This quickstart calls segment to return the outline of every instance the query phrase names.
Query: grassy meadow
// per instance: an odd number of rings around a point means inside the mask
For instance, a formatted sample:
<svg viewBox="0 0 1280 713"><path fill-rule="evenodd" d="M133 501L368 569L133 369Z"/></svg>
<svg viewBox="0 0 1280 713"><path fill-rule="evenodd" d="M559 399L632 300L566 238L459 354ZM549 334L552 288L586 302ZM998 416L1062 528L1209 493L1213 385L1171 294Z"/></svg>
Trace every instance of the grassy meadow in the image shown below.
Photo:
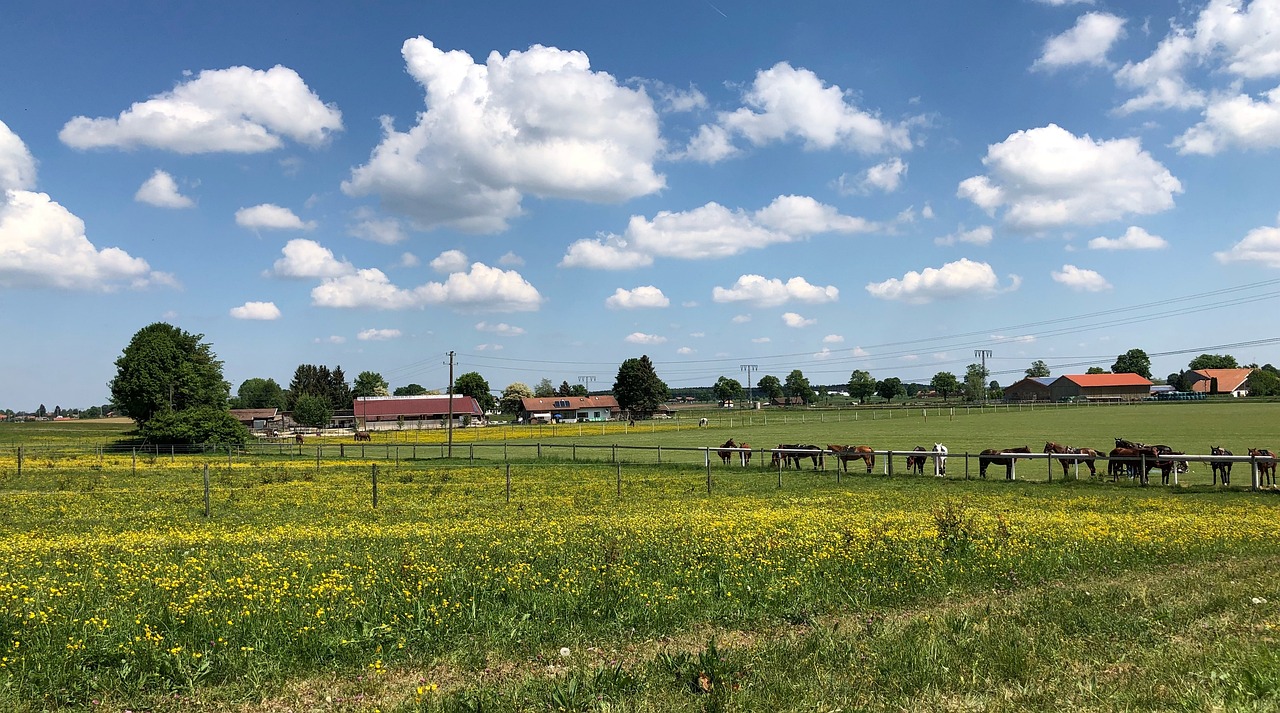
<svg viewBox="0 0 1280 713"><path fill-rule="evenodd" d="M1056 441L1104 449L1116 435L1204 454L1210 445L1273 447L1279 404L1189 403L1097 408L917 412L763 413L723 416L701 430L686 422L562 426L560 432L509 429L504 444L477 428L455 431L454 459L439 459L438 433L379 433L366 451L332 441L216 457L98 452L83 445L110 442L105 433L68 430L27 439L26 424L0 425L0 709L8 711L345 711L992 710L1274 710L1280 707L1279 499L1273 491L1213 488L1197 463L1176 488L1083 480L1045 482L1042 460L1019 472L1018 482L966 480L951 467L948 479L791 471L779 489L775 470L713 466L710 495L701 454L620 448L612 445L705 448L731 437L763 448L785 442L870 444L881 451L944 442L955 453ZM31 449L18 476L15 445Z"/></svg>

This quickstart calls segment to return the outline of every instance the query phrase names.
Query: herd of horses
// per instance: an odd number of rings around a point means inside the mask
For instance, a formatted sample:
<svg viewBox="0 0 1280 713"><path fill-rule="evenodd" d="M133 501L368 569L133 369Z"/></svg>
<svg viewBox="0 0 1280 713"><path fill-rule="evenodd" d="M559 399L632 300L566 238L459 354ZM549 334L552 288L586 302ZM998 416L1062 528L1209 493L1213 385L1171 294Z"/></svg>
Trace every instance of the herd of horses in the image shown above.
<svg viewBox="0 0 1280 713"><path fill-rule="evenodd" d="M1087 467L1091 477L1098 477L1095 460L1107 459L1107 474L1114 481L1123 475L1148 485L1150 470L1159 469L1163 484L1168 484L1171 474L1187 472L1187 461L1169 457L1186 455L1163 444L1149 445L1116 437L1115 447L1105 454L1093 448L1066 446L1052 441L1046 442L1042 453L1056 455L1065 478L1072 468ZM772 466L800 469L805 458L810 459L815 470L823 467L825 454L829 453L837 459L837 469L848 473L848 461L862 460L869 475L874 470L876 455L872 446L828 444L825 449L813 444L781 444L770 450ZM1014 466L1022 454L1033 453L1028 445L1008 448L983 450L978 454L979 476L985 480L989 466L1004 466L1006 480L1014 479ZM915 446L912 452L921 455L906 455L907 474L923 475L930 452L934 460L934 476L945 476L948 450L944 444L935 443L931 452L923 446ZM1261 482L1274 485L1278 455L1269 449L1249 448L1248 455L1255 460ZM731 437L716 452L726 466L736 454L744 467L751 463L751 446L746 443L736 443ZM1210 460L1214 485L1229 485L1233 460ZM1230 457L1234 453L1219 446L1211 446L1211 455Z"/></svg>

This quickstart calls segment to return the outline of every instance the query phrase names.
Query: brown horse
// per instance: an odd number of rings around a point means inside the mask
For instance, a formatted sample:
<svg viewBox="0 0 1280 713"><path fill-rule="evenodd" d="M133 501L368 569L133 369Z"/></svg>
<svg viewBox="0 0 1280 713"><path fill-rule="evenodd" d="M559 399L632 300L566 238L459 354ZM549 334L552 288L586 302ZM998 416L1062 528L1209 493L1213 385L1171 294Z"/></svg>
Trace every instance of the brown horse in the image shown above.
<svg viewBox="0 0 1280 713"><path fill-rule="evenodd" d="M1157 457L1154 466L1161 471L1162 479L1162 484L1168 485L1171 472L1181 473L1186 472L1186 460L1162 459ZM1174 450L1166 446L1157 446L1157 455L1175 455L1180 456L1186 453ZM1162 448L1166 450L1159 450Z"/></svg>
<svg viewBox="0 0 1280 713"><path fill-rule="evenodd" d="M863 459L868 474L872 473L875 463L875 456L873 447L865 445L850 446L846 445L828 445L827 449L832 451L837 460L837 468L843 467L845 472L848 472L848 460Z"/></svg>
<svg viewBox="0 0 1280 713"><path fill-rule="evenodd" d="M728 465L730 460L736 451L731 449L736 449L738 446L731 437L717 450L717 454L722 460L722 464Z"/></svg>
<svg viewBox="0 0 1280 713"><path fill-rule="evenodd" d="M1159 454L1154 447L1143 446L1141 447L1118 447L1110 451L1108 455L1108 472L1114 482L1120 474L1127 474L1130 478L1139 477L1142 485L1146 485L1148 481L1147 475L1150 469L1155 466L1155 462Z"/></svg>
<svg viewBox="0 0 1280 713"><path fill-rule="evenodd" d="M1006 480L1013 480L1013 468L1018 458L1014 456L1004 455L1002 454L1031 454L1029 446L1022 446L1013 448L1001 449L990 449L982 451L979 455L979 462L980 476L985 479L987 467L992 464L1006 466Z"/></svg>
<svg viewBox="0 0 1280 713"><path fill-rule="evenodd" d="M918 456L906 456L907 473L910 475L923 475L923 471L928 456L920 455ZM925 447L917 445L913 448L913 452L927 452Z"/></svg>
<svg viewBox="0 0 1280 713"><path fill-rule="evenodd" d="M1078 448L1067 446L1063 446L1055 442L1046 442L1044 450L1045 454L1074 455L1080 456L1076 458L1064 458L1058 459L1062 467L1064 479L1069 473L1069 466L1084 463L1090 471L1090 477L1096 477L1095 459L1102 455L1097 451L1089 448Z"/></svg>
<svg viewBox="0 0 1280 713"><path fill-rule="evenodd" d="M1254 462L1256 463L1259 477L1259 484L1275 485L1276 461L1277 455L1273 452L1267 449L1255 449L1251 448L1247 450L1249 456L1256 459Z"/></svg>
<svg viewBox="0 0 1280 713"><path fill-rule="evenodd" d="M298 444L303 444L304 442L304 437L303 435L299 433L300 434L295 434L295 443Z"/></svg>
<svg viewBox="0 0 1280 713"><path fill-rule="evenodd" d="M367 441L371 442L371 435L369 432L361 431L356 431L354 434L354 440L357 442L363 441Z"/></svg>
<svg viewBox="0 0 1280 713"><path fill-rule="evenodd" d="M1219 475L1221 475L1222 484L1226 486L1230 484L1230 478L1233 462L1229 460L1215 461L1210 461L1213 479L1213 485L1217 485ZM1232 452L1219 446L1211 446L1211 455L1218 456L1233 456Z"/></svg>
<svg viewBox="0 0 1280 713"><path fill-rule="evenodd" d="M740 451L742 466L747 468L750 464L752 453L750 444L744 442L738 445L742 450Z"/></svg>

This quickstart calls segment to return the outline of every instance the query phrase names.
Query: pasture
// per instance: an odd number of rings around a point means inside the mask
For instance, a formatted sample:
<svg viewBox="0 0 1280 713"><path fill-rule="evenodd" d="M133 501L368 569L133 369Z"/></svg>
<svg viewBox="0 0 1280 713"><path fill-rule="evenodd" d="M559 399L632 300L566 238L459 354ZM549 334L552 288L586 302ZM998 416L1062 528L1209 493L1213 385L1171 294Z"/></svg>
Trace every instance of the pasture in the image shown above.
<svg viewBox="0 0 1280 713"><path fill-rule="evenodd" d="M378 459L407 434L376 434L364 458L326 442L317 452L143 457L92 452L68 431L17 475L12 451L27 423L0 427L0 707L5 710L183 711L746 710L1272 710L1280 706L1280 587L1273 574L1280 561L1280 499L1273 493L1190 485L1140 488L1128 483L870 476L807 470L789 472L780 490L772 470L714 466L710 495L702 458L656 464L649 449L580 451L578 461L563 457L565 444L713 447L731 436L766 448L782 442L867 443L879 449L947 443L953 453L1058 440L1102 449L1117 435L1207 453L1209 445L1272 447L1278 405L1195 403L934 415L768 414L696 428L675 424L609 424L604 433L521 434L550 448L543 460L481 440L477 458L440 459L433 441L418 458ZM371 472L379 464L379 504L373 508ZM456 431L463 445L486 429ZM209 518L202 497L209 473Z"/></svg>

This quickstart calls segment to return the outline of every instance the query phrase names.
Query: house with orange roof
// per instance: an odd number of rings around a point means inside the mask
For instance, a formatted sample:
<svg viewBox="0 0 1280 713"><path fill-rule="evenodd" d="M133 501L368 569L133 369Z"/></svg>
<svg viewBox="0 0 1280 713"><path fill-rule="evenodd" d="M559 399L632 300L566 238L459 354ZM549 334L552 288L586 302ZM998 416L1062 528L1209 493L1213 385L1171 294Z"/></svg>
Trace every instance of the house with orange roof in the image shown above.
<svg viewBox="0 0 1280 713"><path fill-rule="evenodd" d="M1149 396L1152 382L1148 379L1137 374L1126 373L1108 374L1081 374L1060 376L1049 385L1050 396L1053 401L1125 401L1144 400Z"/></svg>
<svg viewBox="0 0 1280 713"><path fill-rule="evenodd" d="M1192 392L1209 394L1229 394L1236 397L1247 396L1249 392L1246 383L1249 376L1254 370L1250 368L1235 368L1233 369L1202 369L1189 372L1183 375L1184 381Z"/></svg>

